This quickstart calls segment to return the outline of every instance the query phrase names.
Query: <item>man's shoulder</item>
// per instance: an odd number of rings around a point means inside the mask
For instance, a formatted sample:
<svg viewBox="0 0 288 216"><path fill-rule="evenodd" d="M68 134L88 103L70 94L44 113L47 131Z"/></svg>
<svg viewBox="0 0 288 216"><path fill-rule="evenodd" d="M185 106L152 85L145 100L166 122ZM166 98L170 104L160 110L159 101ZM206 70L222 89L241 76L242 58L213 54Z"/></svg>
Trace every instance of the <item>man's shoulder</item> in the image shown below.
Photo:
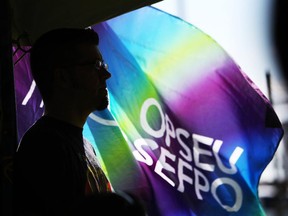
<svg viewBox="0 0 288 216"><path fill-rule="evenodd" d="M41 138L46 135L51 135L51 133L54 129L53 130L53 125L52 125L44 118L39 118L25 133L22 139L29 138Z"/></svg>
<svg viewBox="0 0 288 216"><path fill-rule="evenodd" d="M57 131L53 126L53 124L45 118L42 117L36 121L25 133L21 139L20 142L19 146L20 146L31 149L36 147L39 148L39 147L44 148L45 146L45 142L48 146L46 147L51 147L56 143L59 138Z"/></svg>

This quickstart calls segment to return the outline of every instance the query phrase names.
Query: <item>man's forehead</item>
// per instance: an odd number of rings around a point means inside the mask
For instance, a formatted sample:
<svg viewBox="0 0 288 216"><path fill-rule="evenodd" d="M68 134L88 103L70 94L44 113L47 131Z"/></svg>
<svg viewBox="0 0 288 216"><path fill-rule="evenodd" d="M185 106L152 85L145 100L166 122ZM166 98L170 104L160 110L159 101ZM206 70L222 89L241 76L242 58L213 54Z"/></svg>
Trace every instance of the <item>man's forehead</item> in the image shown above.
<svg viewBox="0 0 288 216"><path fill-rule="evenodd" d="M95 46L98 54L101 60L102 58L103 60L103 57L98 47L99 46Z"/></svg>
<svg viewBox="0 0 288 216"><path fill-rule="evenodd" d="M98 59L102 59L102 55L98 47L96 46L98 45L90 44L79 44L78 47L79 54L79 58L83 59L87 58L95 60Z"/></svg>

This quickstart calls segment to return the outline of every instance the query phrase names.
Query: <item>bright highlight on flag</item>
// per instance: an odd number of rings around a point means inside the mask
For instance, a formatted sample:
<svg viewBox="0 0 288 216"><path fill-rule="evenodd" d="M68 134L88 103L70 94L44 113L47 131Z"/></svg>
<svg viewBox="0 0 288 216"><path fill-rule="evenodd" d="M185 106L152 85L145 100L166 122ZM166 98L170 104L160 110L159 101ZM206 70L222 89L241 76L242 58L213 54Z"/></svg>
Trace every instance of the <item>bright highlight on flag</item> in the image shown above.
<svg viewBox="0 0 288 216"><path fill-rule="evenodd" d="M145 7L93 26L100 36L100 49L112 75L108 82L110 109L100 112L95 112L90 115L84 129L84 135L94 146L106 173L111 181L114 189L132 192L142 199L150 216L175 216L234 215L238 216L249 215L266 215L258 198L258 185L261 174L273 157L283 134L282 126L269 101L222 48L210 37L189 23L152 7ZM31 79L21 86L19 81L27 80L29 69L23 67L28 63L24 60L15 67L19 127L24 126L24 122L30 122L37 118L36 114L40 109L41 98L31 92L31 87L35 88ZM28 109L34 112L25 115L21 112ZM29 95L29 99L24 105L21 101Z"/></svg>

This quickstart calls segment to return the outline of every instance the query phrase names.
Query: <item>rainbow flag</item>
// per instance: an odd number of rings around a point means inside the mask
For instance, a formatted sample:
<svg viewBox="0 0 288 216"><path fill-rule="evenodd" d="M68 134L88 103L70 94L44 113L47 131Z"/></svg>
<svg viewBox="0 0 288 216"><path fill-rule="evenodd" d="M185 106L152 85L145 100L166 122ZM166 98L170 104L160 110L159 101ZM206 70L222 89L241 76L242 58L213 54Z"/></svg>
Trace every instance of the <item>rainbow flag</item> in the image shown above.
<svg viewBox="0 0 288 216"><path fill-rule="evenodd" d="M152 7L144 7L91 27L100 35L100 49L112 75L107 82L109 91L110 107L104 111L91 113L84 127L84 135L94 146L104 169L115 190L130 192L136 195L142 200L150 216L220 216L231 215L240 216L247 215L260 216L265 215L258 196L258 185L261 174L273 157L283 134L282 125L268 100L227 53L210 37L194 26L178 18ZM43 110L36 87L31 78L27 61L27 55L15 67L19 133L19 137L31 122L35 121Z"/></svg>

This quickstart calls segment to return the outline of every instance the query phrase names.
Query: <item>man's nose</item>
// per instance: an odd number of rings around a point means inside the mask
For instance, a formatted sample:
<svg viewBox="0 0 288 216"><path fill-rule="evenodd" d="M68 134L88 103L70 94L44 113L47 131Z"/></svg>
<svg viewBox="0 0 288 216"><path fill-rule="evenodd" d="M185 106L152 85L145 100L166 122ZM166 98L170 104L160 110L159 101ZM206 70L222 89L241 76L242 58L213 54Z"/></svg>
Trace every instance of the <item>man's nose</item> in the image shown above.
<svg viewBox="0 0 288 216"><path fill-rule="evenodd" d="M105 69L104 68L103 73L105 80L109 79L111 77L111 73L107 70Z"/></svg>

